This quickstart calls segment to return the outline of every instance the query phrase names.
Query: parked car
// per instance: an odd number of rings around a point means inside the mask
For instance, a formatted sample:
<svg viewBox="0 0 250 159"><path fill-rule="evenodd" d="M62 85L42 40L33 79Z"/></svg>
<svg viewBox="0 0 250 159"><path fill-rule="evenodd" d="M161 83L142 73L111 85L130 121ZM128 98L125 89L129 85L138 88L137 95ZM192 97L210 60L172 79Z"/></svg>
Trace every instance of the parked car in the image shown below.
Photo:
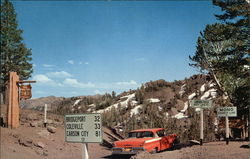
<svg viewBox="0 0 250 159"><path fill-rule="evenodd" d="M164 129L162 128L155 128L153 129L144 129L134 130L128 133L128 137L127 139L114 142L114 146L112 149L112 153L113 155L122 154L135 154L141 151L147 151L151 153L155 153L172 147L174 142L177 137L177 135L176 134L166 135Z"/></svg>

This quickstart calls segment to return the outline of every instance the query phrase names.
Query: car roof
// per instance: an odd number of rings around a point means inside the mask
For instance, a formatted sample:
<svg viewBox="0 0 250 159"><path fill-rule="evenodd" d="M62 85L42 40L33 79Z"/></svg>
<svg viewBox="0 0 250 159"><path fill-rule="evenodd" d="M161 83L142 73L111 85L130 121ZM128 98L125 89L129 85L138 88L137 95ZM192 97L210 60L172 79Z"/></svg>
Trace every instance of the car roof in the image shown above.
<svg viewBox="0 0 250 159"><path fill-rule="evenodd" d="M161 130L163 130L163 128L152 128L148 129L140 129L129 131L131 132L135 132L148 131L155 132Z"/></svg>

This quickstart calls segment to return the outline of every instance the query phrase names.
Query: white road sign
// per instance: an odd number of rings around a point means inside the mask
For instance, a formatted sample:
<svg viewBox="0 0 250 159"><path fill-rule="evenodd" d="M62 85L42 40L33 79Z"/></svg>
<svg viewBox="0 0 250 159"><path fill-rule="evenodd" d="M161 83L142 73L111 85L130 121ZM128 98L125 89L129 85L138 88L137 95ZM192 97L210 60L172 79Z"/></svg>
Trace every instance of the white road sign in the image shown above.
<svg viewBox="0 0 250 159"><path fill-rule="evenodd" d="M232 117L236 117L237 115L237 107L219 107L221 108L217 108L217 116L220 117L227 117L225 116Z"/></svg>
<svg viewBox="0 0 250 159"><path fill-rule="evenodd" d="M191 100L190 102L190 106L194 108L211 108L212 106L212 100Z"/></svg>
<svg viewBox="0 0 250 159"><path fill-rule="evenodd" d="M98 143L102 142L102 129L101 114L95 113L93 114L81 114L65 115L65 141L68 142L91 143Z"/></svg>

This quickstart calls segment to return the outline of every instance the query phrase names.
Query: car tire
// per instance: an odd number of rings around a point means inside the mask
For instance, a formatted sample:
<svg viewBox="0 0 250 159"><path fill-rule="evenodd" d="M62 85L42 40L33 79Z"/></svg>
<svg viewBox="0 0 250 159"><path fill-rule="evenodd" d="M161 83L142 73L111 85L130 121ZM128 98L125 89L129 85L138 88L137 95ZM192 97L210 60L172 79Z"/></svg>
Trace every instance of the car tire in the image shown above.
<svg viewBox="0 0 250 159"><path fill-rule="evenodd" d="M157 147L155 148L151 151L151 154L154 154L158 152L158 148Z"/></svg>

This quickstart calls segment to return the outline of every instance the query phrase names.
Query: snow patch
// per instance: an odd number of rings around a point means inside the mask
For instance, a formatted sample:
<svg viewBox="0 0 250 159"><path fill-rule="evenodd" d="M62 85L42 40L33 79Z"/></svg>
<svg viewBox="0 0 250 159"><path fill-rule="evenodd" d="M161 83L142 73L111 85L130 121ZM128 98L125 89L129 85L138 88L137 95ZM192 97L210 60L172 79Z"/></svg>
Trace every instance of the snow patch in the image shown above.
<svg viewBox="0 0 250 159"><path fill-rule="evenodd" d="M183 114L188 108L188 102L185 102L184 107L181 111Z"/></svg>
<svg viewBox="0 0 250 159"><path fill-rule="evenodd" d="M211 94L212 98L216 98L218 95L219 94L215 91L211 92Z"/></svg>
<svg viewBox="0 0 250 159"><path fill-rule="evenodd" d="M185 83L184 85L182 85L180 90L179 93L181 97L185 92L186 86L186 85Z"/></svg>
<svg viewBox="0 0 250 159"><path fill-rule="evenodd" d="M132 102L131 100L131 105L134 106L138 104L138 101L133 100Z"/></svg>
<svg viewBox="0 0 250 159"><path fill-rule="evenodd" d="M78 99L78 101L77 99L73 105L73 107L78 104L81 100L82 99Z"/></svg>
<svg viewBox="0 0 250 159"><path fill-rule="evenodd" d="M192 100L196 95L196 93L193 93L187 97L189 98L187 99Z"/></svg>
<svg viewBox="0 0 250 159"><path fill-rule="evenodd" d="M217 90L213 88L209 90L204 93L200 99L203 100L205 100L208 99L211 95L213 99L214 98L217 96Z"/></svg>
<svg viewBox="0 0 250 159"><path fill-rule="evenodd" d="M94 112L99 113L103 113L107 111L109 111L113 108L117 109L119 104L120 104L122 108L127 108L128 102L134 98L135 97L135 93L125 96L121 97L122 98L127 98L125 101L114 104L104 109L102 109Z"/></svg>
<svg viewBox="0 0 250 159"><path fill-rule="evenodd" d="M157 103L161 101L157 98L151 98L147 100L151 103Z"/></svg>
<svg viewBox="0 0 250 159"><path fill-rule="evenodd" d="M200 91L202 94L205 90L205 85L207 84L203 84L200 89Z"/></svg>
<svg viewBox="0 0 250 159"><path fill-rule="evenodd" d="M139 113L139 109L142 108L142 105L139 105L137 106L132 109L131 109L130 113L130 117L134 116L132 115L137 115Z"/></svg>
<svg viewBox="0 0 250 159"><path fill-rule="evenodd" d="M167 112L165 114L167 118L169 115L169 113Z"/></svg>
<svg viewBox="0 0 250 159"><path fill-rule="evenodd" d="M211 83L209 86L210 88L216 86L216 84L215 83Z"/></svg>
<svg viewBox="0 0 250 159"><path fill-rule="evenodd" d="M164 109L160 106L158 106L158 110L161 111Z"/></svg>
<svg viewBox="0 0 250 159"><path fill-rule="evenodd" d="M94 104L91 104L87 106L91 107L96 107L96 105Z"/></svg>
<svg viewBox="0 0 250 159"><path fill-rule="evenodd" d="M172 117L172 118L183 119L183 118L187 118L189 116L183 115L185 114L181 112L173 116Z"/></svg>
<svg viewBox="0 0 250 159"><path fill-rule="evenodd" d="M250 69L250 66L248 65L243 65L244 68L249 69Z"/></svg>

